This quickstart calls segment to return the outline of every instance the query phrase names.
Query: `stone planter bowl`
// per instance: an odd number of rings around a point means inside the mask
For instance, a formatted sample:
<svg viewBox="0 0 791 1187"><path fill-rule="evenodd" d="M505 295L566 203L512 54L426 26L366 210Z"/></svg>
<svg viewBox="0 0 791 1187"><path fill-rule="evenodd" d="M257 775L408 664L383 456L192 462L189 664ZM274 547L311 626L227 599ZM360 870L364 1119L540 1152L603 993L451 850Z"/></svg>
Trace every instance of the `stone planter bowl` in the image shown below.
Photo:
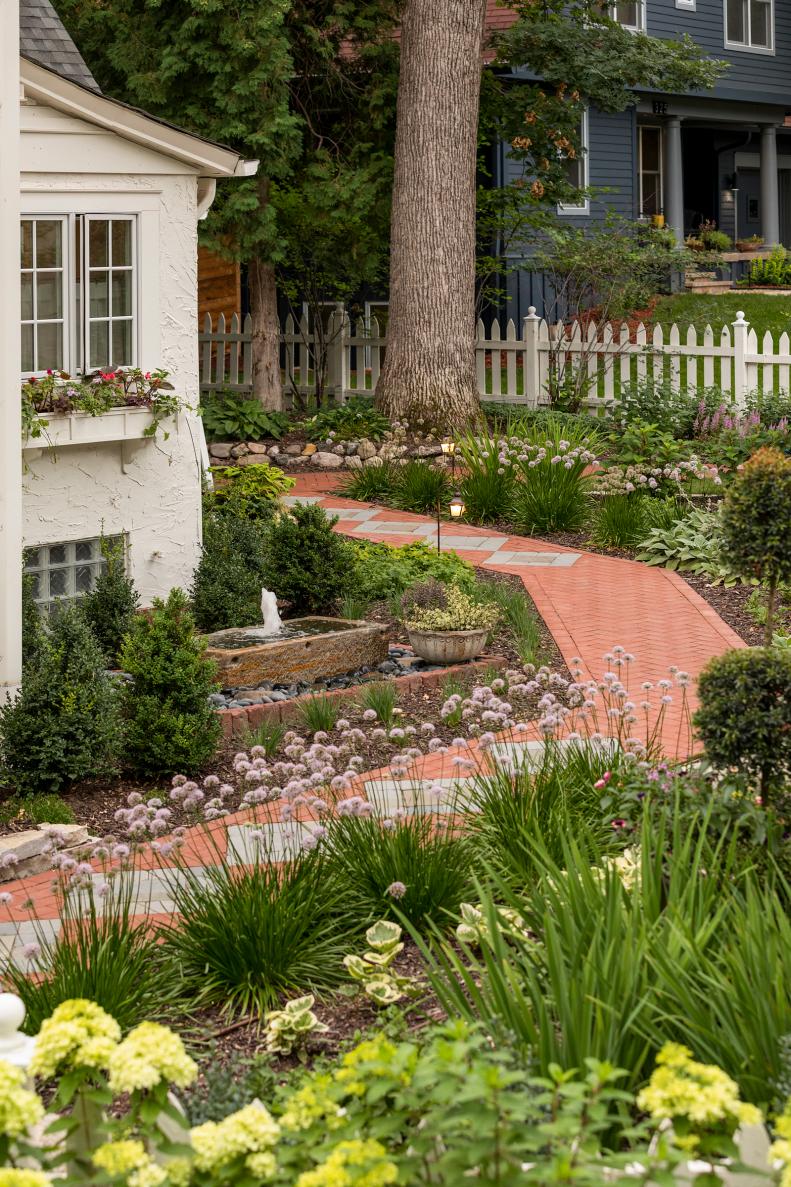
<svg viewBox="0 0 791 1187"><path fill-rule="evenodd" d="M484 649L489 632L487 628L460 631L423 630L406 627L410 643L417 655L431 663L442 664L455 664L476 658Z"/></svg>

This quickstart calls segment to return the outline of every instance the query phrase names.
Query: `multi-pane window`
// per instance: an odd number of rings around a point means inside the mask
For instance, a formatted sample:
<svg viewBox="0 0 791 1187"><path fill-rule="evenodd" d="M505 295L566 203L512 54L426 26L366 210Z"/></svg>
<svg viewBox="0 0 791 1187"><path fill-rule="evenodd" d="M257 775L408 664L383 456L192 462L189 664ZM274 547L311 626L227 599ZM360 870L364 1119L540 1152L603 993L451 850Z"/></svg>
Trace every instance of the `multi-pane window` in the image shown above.
<svg viewBox="0 0 791 1187"><path fill-rule="evenodd" d="M588 184L588 111L582 111L577 129L576 144L573 156L566 156L563 161L563 167L569 185L576 190L584 190ZM588 214L589 207L587 198L583 197L577 201L559 205L559 211L563 214Z"/></svg>
<svg viewBox="0 0 791 1187"><path fill-rule="evenodd" d="M612 19L628 29L639 31L644 31L646 26L645 19L645 0L626 0L609 5L609 14Z"/></svg>
<svg viewBox="0 0 791 1187"><path fill-rule="evenodd" d="M33 598L42 611L49 613L60 601L73 602L92 590L100 573L106 569L106 562L102 552L102 542L100 537L73 542L49 544L25 550L24 571L31 581ZM105 546L116 547L122 543L121 537L105 538Z"/></svg>
<svg viewBox="0 0 791 1187"><path fill-rule="evenodd" d="M773 7L772 0L725 0L725 43L730 46L768 51L773 51Z"/></svg>
<svg viewBox="0 0 791 1187"><path fill-rule="evenodd" d="M41 218L24 220L21 225L21 308L22 368L24 372L33 372L62 367L66 334L66 312L68 301L66 253L66 219Z"/></svg>
<svg viewBox="0 0 791 1187"><path fill-rule="evenodd" d="M118 366L134 366L137 361L137 311L136 222L134 216L108 216L87 215L54 217L40 216L21 219L22 369L25 375L61 369L74 373Z"/></svg>
<svg viewBox="0 0 791 1187"><path fill-rule="evenodd" d="M658 126L640 126L638 130L639 138L638 144L639 156L639 194L641 215L650 216L661 213L663 205L663 180L662 131Z"/></svg>

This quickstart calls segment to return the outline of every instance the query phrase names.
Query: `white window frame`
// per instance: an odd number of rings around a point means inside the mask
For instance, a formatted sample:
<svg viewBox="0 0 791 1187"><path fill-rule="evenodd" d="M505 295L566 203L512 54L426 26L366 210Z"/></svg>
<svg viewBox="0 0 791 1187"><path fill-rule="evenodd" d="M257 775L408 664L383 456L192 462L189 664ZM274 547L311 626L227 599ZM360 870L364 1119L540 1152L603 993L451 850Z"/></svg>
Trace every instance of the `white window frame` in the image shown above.
<svg viewBox="0 0 791 1187"><path fill-rule="evenodd" d="M664 210L664 183L665 179L664 154L664 138L662 126L657 124L638 124L638 191L639 213L640 217L651 217L643 214L643 177L642 158L643 154L642 133L644 129L658 130L659 134L659 209Z"/></svg>
<svg viewBox="0 0 791 1187"><path fill-rule="evenodd" d="M125 221L131 224L131 263L128 267L132 274L132 359L123 366L138 366L140 357L142 305L141 298L143 276L139 248L140 239L137 213L99 211L74 213L53 212L46 210L24 209L20 216L20 233L22 222L52 221L61 223L63 230L62 258L63 262L63 370L75 375L108 366L117 361L112 359L95 366L88 366L90 321L107 321L107 317L90 319L88 275L88 229L90 221ZM78 302L76 232L78 219L81 225L80 248L80 311L78 316ZM45 368L34 371L22 371L22 378L46 375ZM108 309L112 315L111 279ZM35 283L34 279L34 317L32 323L35 327ZM23 319L19 325L31 324L31 319ZM36 275L34 255L34 269L23 269ZM111 322L109 344L112 345Z"/></svg>
<svg viewBox="0 0 791 1187"><path fill-rule="evenodd" d="M769 6L769 20L770 46L764 46L753 44L751 40L751 7L750 0L740 0L745 6L745 27L747 39L743 42L733 41L728 38L728 8L729 0L723 0L723 19L724 48L757 54L770 55L775 55L775 5L774 0L768 0Z"/></svg>
<svg viewBox="0 0 791 1187"><path fill-rule="evenodd" d="M636 24L626 24L618 21L617 15L617 3L612 3L608 4L608 11L610 18L620 24L622 28L632 32L645 32L647 27L647 0L632 0L637 6L638 19Z"/></svg>
<svg viewBox="0 0 791 1187"><path fill-rule="evenodd" d="M588 108L584 108L581 115L581 128L580 141L577 160L579 160L581 168L581 189L587 189L589 184L589 113ZM568 204L558 203L557 211L560 215L577 217L590 215L590 201L587 196L580 204Z"/></svg>
<svg viewBox="0 0 791 1187"><path fill-rule="evenodd" d="M38 324L62 324L63 367L67 370L72 370L72 352L71 329L74 323L72 306L73 290L72 278L74 274L72 224L67 216L56 214L37 214L33 215L22 215L20 219L20 287L22 274L30 274L33 280L32 287L33 310L31 318L21 318L20 326L33 325L33 362L37 362ZM37 319L37 290L36 279L38 271L36 256L36 225L40 222L51 222L61 225L61 318ZM21 229L24 222L31 222L33 229L33 259L31 268L23 268L21 264ZM38 370L23 372L24 375L46 375L45 367ZM56 269L43 269L40 271L50 271Z"/></svg>
<svg viewBox="0 0 791 1187"><path fill-rule="evenodd" d="M122 365L133 367L138 366L139 352L139 270L137 240L137 218L133 215L87 213L81 216L83 229L81 237L82 259L81 265L82 299L81 319L83 368L91 371L109 366L117 362L111 357L102 363L90 363L90 324L106 322L108 326L108 347L112 353L112 329L114 321L131 321L131 360ZM90 310L89 242L91 223L108 222L108 264L106 268L92 269L108 272L108 316L91 317ZM114 318L112 302L112 271L130 271L132 276L132 317L125 315ZM131 236L130 265L112 267L112 225L115 221L131 223Z"/></svg>

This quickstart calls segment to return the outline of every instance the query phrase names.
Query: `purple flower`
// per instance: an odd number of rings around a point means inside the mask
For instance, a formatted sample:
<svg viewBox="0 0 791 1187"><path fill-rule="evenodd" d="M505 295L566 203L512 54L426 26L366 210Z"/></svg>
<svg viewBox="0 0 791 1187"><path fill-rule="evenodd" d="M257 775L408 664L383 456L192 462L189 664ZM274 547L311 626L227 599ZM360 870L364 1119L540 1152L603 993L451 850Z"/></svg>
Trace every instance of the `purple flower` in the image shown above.
<svg viewBox="0 0 791 1187"><path fill-rule="evenodd" d="M405 884L399 881L395 881L388 886L385 892L388 896L397 900L403 898L407 891L407 888Z"/></svg>

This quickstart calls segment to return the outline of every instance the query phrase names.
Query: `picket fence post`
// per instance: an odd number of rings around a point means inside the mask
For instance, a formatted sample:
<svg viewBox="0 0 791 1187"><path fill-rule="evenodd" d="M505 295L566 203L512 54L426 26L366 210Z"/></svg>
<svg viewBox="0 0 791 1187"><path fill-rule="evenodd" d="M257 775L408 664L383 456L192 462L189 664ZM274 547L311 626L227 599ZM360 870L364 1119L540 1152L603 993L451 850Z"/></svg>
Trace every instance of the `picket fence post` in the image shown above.
<svg viewBox="0 0 791 1187"><path fill-rule="evenodd" d="M732 323L733 333L733 384L732 393L735 405L743 409L746 405L746 399L748 387L748 370L746 359L748 347L749 324L745 319L744 311L737 311L736 320Z"/></svg>
<svg viewBox="0 0 791 1187"><path fill-rule="evenodd" d="M344 402L349 378L347 339L348 316L342 302L338 302L331 316L328 331L330 339L328 346L328 384L337 402Z"/></svg>
<svg viewBox="0 0 791 1187"><path fill-rule="evenodd" d="M538 407L540 396L540 387L539 348L538 343L541 320L537 315L535 307L531 305L523 321L524 361L523 376L525 401L527 406L534 409Z"/></svg>

